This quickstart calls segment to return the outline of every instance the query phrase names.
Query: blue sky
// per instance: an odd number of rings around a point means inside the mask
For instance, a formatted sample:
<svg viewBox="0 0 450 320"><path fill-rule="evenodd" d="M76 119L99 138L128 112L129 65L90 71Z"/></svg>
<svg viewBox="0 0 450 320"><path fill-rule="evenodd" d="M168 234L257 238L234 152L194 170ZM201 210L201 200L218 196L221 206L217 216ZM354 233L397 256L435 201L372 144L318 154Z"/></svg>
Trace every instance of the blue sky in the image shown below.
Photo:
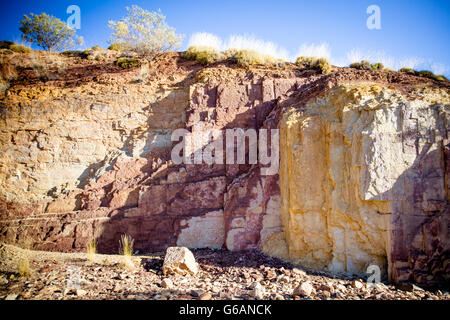
<svg viewBox="0 0 450 320"><path fill-rule="evenodd" d="M45 12L66 21L68 17L66 10L69 5L76 4L81 8L81 29L76 32L85 38L85 47L96 45L106 47L111 33L107 25L108 20L118 20L126 14L125 7L135 4L152 11L160 8L167 19L168 24L186 36L181 49L186 48L191 34L198 32L209 32L225 40L231 35L250 35L255 38L273 42L294 56L302 44L317 44L325 43L332 60L343 64L351 57L357 57L393 60L393 65L398 66L405 61L414 61L417 68L432 68L448 76L450 72L450 43L449 39L450 25L450 1L380 0L325 0L303 1L298 0L256 1L247 0L235 1L172 1L168 0L158 1L123 0L109 1L80 0L58 1L6 1L2 5L1 18L0 39L4 39L20 41L19 21L24 14ZM369 16L366 12L367 7L374 4L381 8L381 30L369 30L366 26L366 21Z"/></svg>

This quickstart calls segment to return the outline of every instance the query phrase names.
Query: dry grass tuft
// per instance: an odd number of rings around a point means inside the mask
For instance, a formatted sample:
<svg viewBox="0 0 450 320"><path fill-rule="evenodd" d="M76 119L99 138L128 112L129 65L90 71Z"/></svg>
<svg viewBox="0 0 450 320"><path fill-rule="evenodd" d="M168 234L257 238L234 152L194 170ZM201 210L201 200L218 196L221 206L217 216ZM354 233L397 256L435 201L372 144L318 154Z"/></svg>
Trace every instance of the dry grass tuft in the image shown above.
<svg viewBox="0 0 450 320"><path fill-rule="evenodd" d="M15 44L11 44L9 47L9 49L15 52L20 53L28 53L32 51L31 48L27 47L23 45Z"/></svg>
<svg viewBox="0 0 450 320"><path fill-rule="evenodd" d="M95 239L93 239L88 243L87 248L87 259L91 262L95 262L95 259L97 251L97 240Z"/></svg>
<svg viewBox="0 0 450 320"><path fill-rule="evenodd" d="M119 252L122 255L127 256L131 256L133 255L133 251L134 241L131 236L125 234L121 236Z"/></svg>
<svg viewBox="0 0 450 320"><path fill-rule="evenodd" d="M21 258L20 259L18 263L18 271L21 277L27 277L31 276L30 262L29 258L28 253L25 254L27 255ZM29 251L28 249L27 251Z"/></svg>
<svg viewBox="0 0 450 320"><path fill-rule="evenodd" d="M224 59L224 55L220 52L214 48L210 47L196 46L192 46L188 48L188 49L184 54L185 59L193 60L201 64L207 65L221 60Z"/></svg>
<svg viewBox="0 0 450 320"><path fill-rule="evenodd" d="M125 69L137 67L141 65L141 62L137 59L126 57L121 57L115 62L117 66L118 66Z"/></svg>
<svg viewBox="0 0 450 320"><path fill-rule="evenodd" d="M30 249L31 245L31 241L28 237L24 242L24 249L23 254L19 259L17 268L19 273L21 277L30 277L31 275L30 259L31 253Z"/></svg>
<svg viewBox="0 0 450 320"><path fill-rule="evenodd" d="M52 80L56 80L65 73L66 69L66 63L62 55L54 53L50 54L43 54L37 53L30 56L29 62L32 69L36 77L37 78L44 81Z"/></svg>
<svg viewBox="0 0 450 320"><path fill-rule="evenodd" d="M126 44L118 42L114 43L112 43L108 48L108 50L119 51L123 51L127 49L129 47Z"/></svg>
<svg viewBox="0 0 450 320"><path fill-rule="evenodd" d="M133 249L134 241L131 237L131 236L125 234L121 236L119 251L120 254L123 255L123 266L124 268L133 269L134 265L131 259L131 258L133 254Z"/></svg>
<svg viewBox="0 0 450 320"><path fill-rule="evenodd" d="M273 57L269 55L263 54L257 51L253 50L240 50L235 53L233 57L238 65L244 67L252 65L258 65L275 64L283 61ZM232 52L232 48L231 51L229 49L228 52Z"/></svg>
<svg viewBox="0 0 450 320"><path fill-rule="evenodd" d="M322 74L327 74L331 72L332 71L332 67L330 63L327 59L323 58L311 57L302 56L297 58L296 63L298 65L304 68L311 69L319 70Z"/></svg>

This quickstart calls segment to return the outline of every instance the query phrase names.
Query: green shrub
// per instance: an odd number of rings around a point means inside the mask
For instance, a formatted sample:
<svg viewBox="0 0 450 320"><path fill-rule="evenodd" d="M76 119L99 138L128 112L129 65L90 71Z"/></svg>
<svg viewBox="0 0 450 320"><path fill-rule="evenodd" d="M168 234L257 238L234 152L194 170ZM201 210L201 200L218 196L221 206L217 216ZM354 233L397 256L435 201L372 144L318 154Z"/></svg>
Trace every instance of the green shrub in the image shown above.
<svg viewBox="0 0 450 320"><path fill-rule="evenodd" d="M431 79L438 81L448 81L448 80L445 76L441 75L436 75L432 72L427 70L417 71L410 68L406 68L404 67L400 69L399 68L399 72L405 73L421 77L423 77Z"/></svg>
<svg viewBox="0 0 450 320"><path fill-rule="evenodd" d="M154 58L160 53L169 51L180 46L184 36L176 34L174 28L168 26L163 15L160 10L153 12L148 11L133 4L131 7L127 7L127 15L118 21L109 21L108 24L112 31L112 38L114 42L120 42L129 44L129 50L134 52L141 56L145 56L149 58Z"/></svg>
<svg viewBox="0 0 450 320"><path fill-rule="evenodd" d="M70 50L62 52L62 54L68 57L82 57L84 56L84 52L80 50Z"/></svg>
<svg viewBox="0 0 450 320"><path fill-rule="evenodd" d="M89 60L94 60L95 58L95 53L93 49L88 49L84 50L81 56L81 57L86 59Z"/></svg>
<svg viewBox="0 0 450 320"><path fill-rule="evenodd" d="M448 78L444 77L446 76L440 75L435 75L435 80L442 81L449 81Z"/></svg>
<svg viewBox="0 0 450 320"><path fill-rule="evenodd" d="M98 61L104 61L105 59L106 58L102 55L100 54L96 56L95 55L95 60Z"/></svg>
<svg viewBox="0 0 450 320"><path fill-rule="evenodd" d="M361 69L364 70L372 70L372 66L370 62L367 60L362 60L361 63Z"/></svg>
<svg viewBox="0 0 450 320"><path fill-rule="evenodd" d="M384 70L384 65L380 62L377 63L373 64L372 63L371 68L373 70Z"/></svg>
<svg viewBox="0 0 450 320"><path fill-rule="evenodd" d="M431 71L425 70L421 70L423 71L417 71L415 72L417 76L431 78L435 76Z"/></svg>
<svg viewBox="0 0 450 320"><path fill-rule="evenodd" d="M118 42L114 42L116 43L112 43L108 48L108 50L119 51L123 51L127 48L126 44Z"/></svg>
<svg viewBox="0 0 450 320"><path fill-rule="evenodd" d="M184 58L191 60L193 60L201 64L209 64L220 60L224 58L223 54L222 54L217 50L211 47L193 46L192 46L188 48L188 49L184 54Z"/></svg>
<svg viewBox="0 0 450 320"><path fill-rule="evenodd" d="M79 57L84 59L93 60L94 58L94 54L95 54L94 50L90 49L87 49L83 51L79 50L70 50L62 52L62 54L68 57Z"/></svg>
<svg viewBox="0 0 450 320"><path fill-rule="evenodd" d="M420 71L415 71L415 72L417 76L429 78L438 81L448 81L447 78L442 75L436 75L432 72L427 70L424 70Z"/></svg>
<svg viewBox="0 0 450 320"><path fill-rule="evenodd" d="M117 66L118 66L125 69L127 68L131 68L136 67L141 65L140 61L136 59L132 58L125 57L121 57L115 62Z"/></svg>
<svg viewBox="0 0 450 320"><path fill-rule="evenodd" d="M415 70L414 70L410 68L402 67L404 68L399 69L399 72L410 74L414 75L416 74Z"/></svg>
<svg viewBox="0 0 450 320"><path fill-rule="evenodd" d="M31 48L27 47L23 45L21 45L13 44L9 46L9 49L15 52L20 53L28 53L32 51Z"/></svg>
<svg viewBox="0 0 450 320"><path fill-rule="evenodd" d="M93 46L91 49L94 51L98 51L103 50L103 48L97 45Z"/></svg>
<svg viewBox="0 0 450 320"><path fill-rule="evenodd" d="M367 60L363 60L360 62L355 62L350 64L349 67L361 70L384 70L384 65L380 62L373 64L372 64Z"/></svg>
<svg viewBox="0 0 450 320"><path fill-rule="evenodd" d="M30 16L24 15L24 19L20 21L21 25L19 29L22 33L22 36L24 40L35 44L47 51L58 51L67 49L74 46L75 40L80 43L81 39L76 37L75 30L69 27L67 23L45 13L38 15L31 13Z"/></svg>
<svg viewBox="0 0 450 320"><path fill-rule="evenodd" d="M304 68L311 69L319 70L322 74L327 74L331 72L332 71L332 67L328 60L324 58L310 57L302 56L297 58L296 63L298 65Z"/></svg>
<svg viewBox="0 0 450 320"><path fill-rule="evenodd" d="M316 63L316 67L320 70L322 74L327 74L331 72L332 71L332 67L328 60L324 58L319 58Z"/></svg>
<svg viewBox="0 0 450 320"><path fill-rule="evenodd" d="M354 62L350 64L349 67L352 68L357 69L361 69L361 63L359 62Z"/></svg>

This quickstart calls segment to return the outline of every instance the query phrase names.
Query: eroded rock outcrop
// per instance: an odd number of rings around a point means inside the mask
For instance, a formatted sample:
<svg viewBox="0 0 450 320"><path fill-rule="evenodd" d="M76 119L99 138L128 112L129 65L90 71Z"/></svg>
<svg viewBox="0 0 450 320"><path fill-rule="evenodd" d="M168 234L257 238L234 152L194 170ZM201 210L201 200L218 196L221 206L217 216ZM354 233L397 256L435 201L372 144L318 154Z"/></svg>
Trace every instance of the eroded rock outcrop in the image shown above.
<svg viewBox="0 0 450 320"><path fill-rule="evenodd" d="M449 116L448 92L431 91L424 94L423 99L409 101L396 91L372 84L341 86L311 101L300 109L292 109L284 114L281 123L281 178L283 205L283 223L290 257L314 268L362 274L371 263L381 267L384 273L389 272L394 279L424 282L422 276L428 277L427 281L448 281L448 263L449 255L448 226L450 222L446 179L450 171L445 163L447 157L446 153Z"/></svg>
<svg viewBox="0 0 450 320"><path fill-rule="evenodd" d="M0 158L0 241L19 244L31 240L33 248L43 250L84 251L89 240L97 237L99 252L117 252L120 236L126 234L132 236L138 251L161 251L172 246L195 248L226 248L230 250L260 249L265 253L317 269L366 275L367 265L377 264L384 275L396 281L413 281L432 284L448 281L449 267L449 142L448 138L449 86L395 72L340 69L326 77L310 70L302 71L293 66L240 69L222 65L205 68L186 61L177 54L170 54L150 66L158 76L138 81L134 80L143 70L131 70L122 75L100 75L84 83L59 88L56 84L42 85L43 91L30 84L11 89L2 101L0 128L1 153ZM191 132L200 121L206 129L280 129L280 172L262 176L260 164L175 164L171 158L173 129L184 128ZM172 74L159 74L160 70L171 70ZM37 90L46 94L30 94Z"/></svg>

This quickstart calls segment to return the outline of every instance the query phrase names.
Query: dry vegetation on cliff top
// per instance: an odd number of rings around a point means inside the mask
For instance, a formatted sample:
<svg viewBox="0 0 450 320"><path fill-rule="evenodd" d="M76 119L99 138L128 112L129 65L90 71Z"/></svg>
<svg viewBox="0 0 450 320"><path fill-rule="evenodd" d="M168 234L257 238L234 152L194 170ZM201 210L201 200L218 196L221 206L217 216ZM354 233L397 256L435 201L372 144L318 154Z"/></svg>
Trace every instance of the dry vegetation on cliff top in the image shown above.
<svg viewBox="0 0 450 320"><path fill-rule="evenodd" d="M305 67L303 61L297 65L292 63L272 64L235 63L228 60L212 61L207 67L197 62L184 58L185 53L169 52L164 54L149 62L141 61L136 64L132 58L126 58L133 64L122 65L124 54L118 51L106 50L99 47L94 50L90 49L83 52L67 52L63 54L35 51L27 53L16 53L6 49L0 49L1 94L3 100L9 96L19 95L30 98L37 98L41 95L57 95L57 89L81 87L86 84L103 86L120 85L158 86L165 85L181 85L185 82L192 83L197 81L248 80L266 77L280 78L299 77L307 77L318 75L322 72L332 74L324 75L320 79L334 83L357 81L372 81L395 86L401 88L424 83L431 85L449 87L449 81L435 81L431 79L404 72L373 70L360 70L352 68L333 68L324 62L325 72L320 64ZM232 56L240 56L238 51ZM315 68L320 71L311 70Z"/></svg>

